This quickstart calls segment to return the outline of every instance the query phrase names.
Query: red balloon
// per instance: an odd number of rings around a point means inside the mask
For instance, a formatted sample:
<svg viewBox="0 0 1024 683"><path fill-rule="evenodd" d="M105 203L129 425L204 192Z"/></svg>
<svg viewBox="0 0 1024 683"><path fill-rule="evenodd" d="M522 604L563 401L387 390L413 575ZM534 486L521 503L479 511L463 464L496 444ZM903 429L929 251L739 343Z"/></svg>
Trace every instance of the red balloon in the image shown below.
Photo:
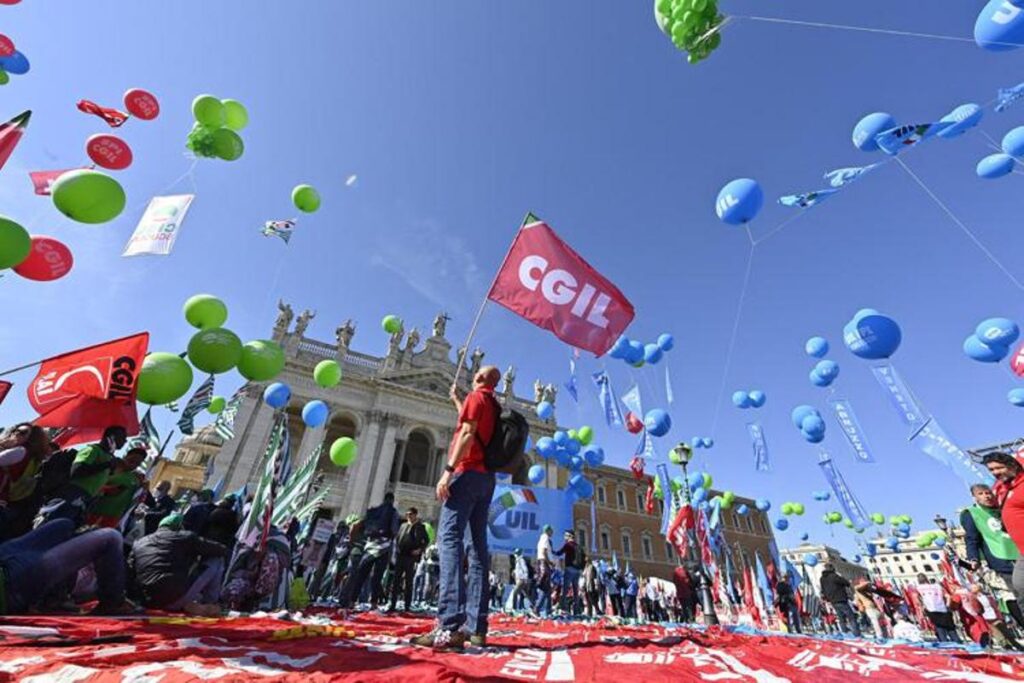
<svg viewBox="0 0 1024 683"><path fill-rule="evenodd" d="M72 268L74 260L71 252L67 246L52 237L39 235L31 237L31 250L29 256L21 263L14 268L15 272L24 278L37 281L50 281L58 279L66 275Z"/></svg>
<svg viewBox="0 0 1024 683"><path fill-rule="evenodd" d="M125 107L131 115L144 120L153 120L159 115L160 109L159 103L155 96L147 91L136 88L128 90L124 95L123 100Z"/></svg>
<svg viewBox="0 0 1024 683"><path fill-rule="evenodd" d="M111 170L122 170L130 166L133 160L133 154L128 144L116 136L108 134L98 134L92 136L87 140L86 149L89 156L96 165Z"/></svg>
<svg viewBox="0 0 1024 683"><path fill-rule="evenodd" d="M1024 342L1017 349L1011 358L1010 363L1011 368L1017 376L1024 377Z"/></svg>
<svg viewBox="0 0 1024 683"><path fill-rule="evenodd" d="M633 434L636 434L640 432L644 429L644 422L632 412L627 412L626 419L626 427L629 432Z"/></svg>
<svg viewBox="0 0 1024 683"><path fill-rule="evenodd" d="M0 0L0 4L7 5L13 5L17 4L22 0Z"/></svg>
<svg viewBox="0 0 1024 683"><path fill-rule="evenodd" d="M8 57L15 53L15 47L13 41L7 36L3 34L0 34L0 57Z"/></svg>

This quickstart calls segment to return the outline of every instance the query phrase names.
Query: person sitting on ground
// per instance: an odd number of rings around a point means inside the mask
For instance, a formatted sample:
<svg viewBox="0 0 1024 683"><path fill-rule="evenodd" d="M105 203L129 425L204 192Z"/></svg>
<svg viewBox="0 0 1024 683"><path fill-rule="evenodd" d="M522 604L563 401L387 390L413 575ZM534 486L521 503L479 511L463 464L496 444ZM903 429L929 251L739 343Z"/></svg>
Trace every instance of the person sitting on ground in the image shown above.
<svg viewBox="0 0 1024 683"><path fill-rule="evenodd" d="M91 565L95 568L99 604L91 611L92 615L119 615L136 613L136 607L125 599L125 577L123 557L123 541L120 533L112 529L97 529L74 536L75 523L66 517L47 522L19 538L0 544L0 614L22 614L36 606L52 590L74 579L80 570Z"/></svg>
<svg viewBox="0 0 1024 683"><path fill-rule="evenodd" d="M42 503L41 489L38 485L39 475L52 451L52 447L44 429L27 423L22 423L0 434L0 540L14 538L28 532L32 527L33 520Z"/></svg>
<svg viewBox="0 0 1024 683"><path fill-rule="evenodd" d="M102 527L119 529L123 519L136 502L138 493L145 484L145 478L138 470L147 455L144 447L130 448L123 458L116 460L113 471L106 483L100 490L98 497L90 504L87 515L88 524Z"/></svg>
<svg viewBox="0 0 1024 683"><path fill-rule="evenodd" d="M205 536L205 530L210 516L215 508L213 501L214 494L212 490L204 489L198 492L195 499L188 507L185 511L183 517L183 529Z"/></svg>
<svg viewBox="0 0 1024 683"><path fill-rule="evenodd" d="M147 503L148 508L145 514L145 536L154 533L162 520L172 513L177 509L177 503L169 493L171 486L171 482L165 480L158 483L156 489L156 493L152 498L152 502Z"/></svg>
<svg viewBox="0 0 1024 683"><path fill-rule="evenodd" d="M92 500L98 496L101 488L106 484L118 461L113 454L124 446L127 440L127 432L123 426L111 426L104 431L100 441L83 448L76 453L67 483L57 492L55 499L46 503L41 510L39 522L62 518L72 519L77 525L84 520L86 511Z"/></svg>
<svg viewBox="0 0 1024 683"><path fill-rule="evenodd" d="M201 535L210 540L225 546L229 551L228 556L235 543L235 538L240 522L235 506L236 498L232 493L223 499L213 507L206 521Z"/></svg>
<svg viewBox="0 0 1024 683"><path fill-rule="evenodd" d="M130 564L144 604L148 607L203 616L217 616L221 613L218 603L227 549L222 545L204 538L193 532L184 530L182 514L174 513L164 518L155 532L137 541L133 547L130 558Z"/></svg>
<svg viewBox="0 0 1024 683"><path fill-rule="evenodd" d="M259 609L272 610L286 607L287 589L291 583L291 545L286 533L275 526L271 525L265 547L261 550L240 546L224 587L222 596L225 607L230 610L249 612Z"/></svg>

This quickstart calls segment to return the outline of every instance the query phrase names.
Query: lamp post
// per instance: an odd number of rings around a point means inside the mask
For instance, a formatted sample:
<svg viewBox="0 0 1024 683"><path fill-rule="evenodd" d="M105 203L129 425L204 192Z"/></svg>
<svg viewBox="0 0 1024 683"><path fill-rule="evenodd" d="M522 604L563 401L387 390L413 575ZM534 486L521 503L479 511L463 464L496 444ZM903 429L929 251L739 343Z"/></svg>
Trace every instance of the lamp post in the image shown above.
<svg viewBox="0 0 1024 683"><path fill-rule="evenodd" d="M714 608L712 593L709 576L699 553L696 552L695 542L690 542L688 546L688 559L696 562L700 568L698 576L698 588L705 625L711 626L720 624ZM685 505L691 505L691 499L687 467L693 455L692 449L688 444L680 443L669 453L671 461L682 466L684 482L683 487ZM689 537L689 529L686 533Z"/></svg>

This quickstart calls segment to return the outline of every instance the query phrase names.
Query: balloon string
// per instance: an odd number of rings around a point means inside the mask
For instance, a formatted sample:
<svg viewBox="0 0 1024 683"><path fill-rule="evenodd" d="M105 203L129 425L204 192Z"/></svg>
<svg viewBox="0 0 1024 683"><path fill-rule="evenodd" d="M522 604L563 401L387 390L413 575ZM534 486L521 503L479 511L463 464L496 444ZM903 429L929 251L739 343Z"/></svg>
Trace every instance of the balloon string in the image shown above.
<svg viewBox="0 0 1024 683"><path fill-rule="evenodd" d="M726 388L734 350L743 309L748 290L756 246L751 233L749 226L745 226L751 245L749 250L745 273L728 347L721 383L715 408L711 431L712 437L717 436L717 425Z"/></svg>
<svg viewBox="0 0 1024 683"><path fill-rule="evenodd" d="M799 20L774 17L750 16L736 15L732 18L770 23L791 25L814 28L823 28L899 36L968 43L975 44L975 39L967 37L888 29ZM988 41L987 45L996 45L1010 47L1019 47L1024 44L1006 42Z"/></svg>
<svg viewBox="0 0 1024 683"><path fill-rule="evenodd" d="M1001 151L1001 146L985 131L979 128L979 132L990 144L992 148L998 151Z"/></svg>
<svg viewBox="0 0 1024 683"><path fill-rule="evenodd" d="M994 255L979 239L935 194L909 167L899 156L896 160L904 170L939 207L974 243L982 253L986 255L991 262L996 265L1019 290L1024 291L1024 286Z"/></svg>
<svg viewBox="0 0 1024 683"><path fill-rule="evenodd" d="M757 245L765 241L779 232L793 222L797 220L805 214L808 209L803 209L784 220L761 237L755 239L752 235L748 227L748 236L750 239L752 247Z"/></svg>

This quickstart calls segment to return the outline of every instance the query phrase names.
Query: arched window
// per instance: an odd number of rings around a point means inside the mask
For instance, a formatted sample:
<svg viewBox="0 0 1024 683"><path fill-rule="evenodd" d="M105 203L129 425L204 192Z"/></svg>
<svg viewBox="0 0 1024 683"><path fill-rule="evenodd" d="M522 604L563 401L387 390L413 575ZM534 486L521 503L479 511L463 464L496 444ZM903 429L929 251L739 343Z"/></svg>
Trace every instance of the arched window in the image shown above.
<svg viewBox="0 0 1024 683"><path fill-rule="evenodd" d="M611 549L610 540L610 528L606 525L602 525L600 532L600 550L605 553L609 553Z"/></svg>
<svg viewBox="0 0 1024 683"><path fill-rule="evenodd" d="M616 489L616 498L617 506L619 510L627 510L626 498L623 489Z"/></svg>
<svg viewBox="0 0 1024 683"><path fill-rule="evenodd" d="M651 536L645 532L641 537L641 547L643 559L649 561L653 560L653 553Z"/></svg>
<svg viewBox="0 0 1024 683"><path fill-rule="evenodd" d="M631 533L627 531L623 531L621 535L621 540L623 555L626 557L632 557L632 540Z"/></svg>
<svg viewBox="0 0 1024 683"><path fill-rule="evenodd" d="M427 486L431 484L429 468L432 446L430 438L422 432L413 430L409 435L406 444L402 470L399 474L399 481L417 485Z"/></svg>
<svg viewBox="0 0 1024 683"><path fill-rule="evenodd" d="M602 505L606 505L606 495L605 488L602 484L597 487L597 500L598 504Z"/></svg>
<svg viewBox="0 0 1024 683"><path fill-rule="evenodd" d="M588 548L587 543L587 530L582 526L577 529L576 539L579 547L586 549Z"/></svg>

